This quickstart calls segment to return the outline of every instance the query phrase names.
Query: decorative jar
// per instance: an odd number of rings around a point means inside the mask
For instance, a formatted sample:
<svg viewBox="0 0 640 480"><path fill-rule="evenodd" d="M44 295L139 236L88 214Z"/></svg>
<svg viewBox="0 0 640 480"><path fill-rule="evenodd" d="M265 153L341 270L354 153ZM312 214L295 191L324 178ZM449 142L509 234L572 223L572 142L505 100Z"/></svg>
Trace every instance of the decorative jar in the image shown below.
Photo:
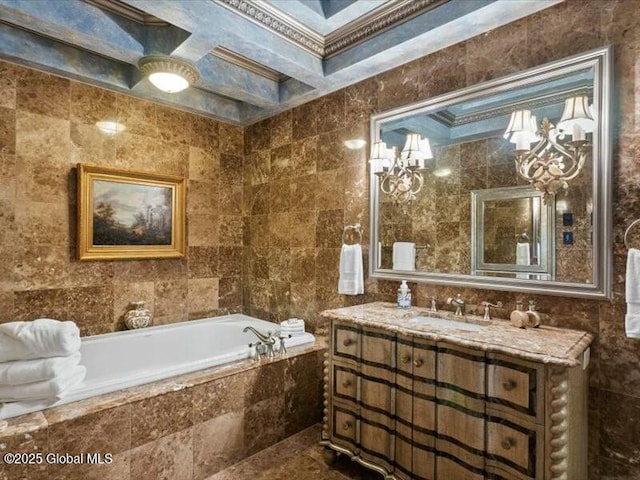
<svg viewBox="0 0 640 480"><path fill-rule="evenodd" d="M138 301L131 304L135 307L131 309L126 313L124 318L125 324L128 329L135 329L147 327L152 325L152 317L150 311L144 307L146 302Z"/></svg>

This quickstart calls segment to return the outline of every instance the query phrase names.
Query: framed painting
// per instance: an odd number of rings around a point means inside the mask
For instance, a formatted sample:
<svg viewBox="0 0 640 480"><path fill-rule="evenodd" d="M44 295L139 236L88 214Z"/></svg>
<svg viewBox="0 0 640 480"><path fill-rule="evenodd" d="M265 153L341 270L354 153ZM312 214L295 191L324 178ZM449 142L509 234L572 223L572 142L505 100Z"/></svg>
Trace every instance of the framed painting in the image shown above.
<svg viewBox="0 0 640 480"><path fill-rule="evenodd" d="M78 164L78 259L83 260L105 260L184 257L185 253L186 186L185 179L181 177L131 171Z"/></svg>

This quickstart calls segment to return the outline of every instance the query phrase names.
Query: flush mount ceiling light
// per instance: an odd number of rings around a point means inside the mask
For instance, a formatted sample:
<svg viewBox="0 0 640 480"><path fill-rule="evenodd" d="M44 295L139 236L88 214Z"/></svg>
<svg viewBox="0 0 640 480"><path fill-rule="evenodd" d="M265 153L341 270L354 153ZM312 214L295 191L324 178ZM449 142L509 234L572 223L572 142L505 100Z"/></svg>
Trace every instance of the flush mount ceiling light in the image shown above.
<svg viewBox="0 0 640 480"><path fill-rule="evenodd" d="M200 77L199 72L191 65L188 62L167 56L155 55L142 57L138 62L138 67L155 87L162 91L169 93L176 93L185 89L197 81Z"/></svg>

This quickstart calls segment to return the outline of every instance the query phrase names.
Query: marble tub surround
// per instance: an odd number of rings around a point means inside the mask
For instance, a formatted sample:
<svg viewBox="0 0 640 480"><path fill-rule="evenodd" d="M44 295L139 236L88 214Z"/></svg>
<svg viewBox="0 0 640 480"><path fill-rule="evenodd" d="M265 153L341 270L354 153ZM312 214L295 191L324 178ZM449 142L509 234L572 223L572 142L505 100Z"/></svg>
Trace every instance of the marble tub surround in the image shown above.
<svg viewBox="0 0 640 480"><path fill-rule="evenodd" d="M402 334L409 334L437 342L442 341L486 352L501 353L526 360L563 367L571 367L582 364L582 355L593 339L593 335L583 331L545 326L533 329L523 329L515 327L507 320L497 319L485 321L480 317L459 317L449 313L432 313L422 308L400 309L394 304L382 302L376 302L367 304L324 311L321 316L329 319L344 320L363 326L375 327ZM478 331L469 331L432 325L423 325L412 323L411 319L417 316L432 316L454 321L481 325L482 329Z"/></svg>
<svg viewBox="0 0 640 480"><path fill-rule="evenodd" d="M242 307L241 289L242 253L241 173L244 129L9 63L0 62L0 204L3 212L0 217L0 322L48 317L75 320L84 336L125 329L124 316L132 302L144 301L158 325L240 311ZM184 259L131 261L79 262L76 258L76 187L75 167L78 162L101 166L183 176L188 179L187 208L188 250ZM127 128L121 133L109 135L99 130L95 123L102 120L115 120Z"/></svg>
<svg viewBox="0 0 640 480"><path fill-rule="evenodd" d="M0 461L0 480L66 479L98 478L105 480L205 479L219 471L265 448L318 422L321 416L321 381L322 363L326 346L318 342L313 346L292 348L286 356L261 362L247 361L205 370L104 395L8 420L8 427L0 432L0 444L4 445L2 452L11 451L76 454L91 452L113 453L115 459L111 465L81 465L9 466Z"/></svg>

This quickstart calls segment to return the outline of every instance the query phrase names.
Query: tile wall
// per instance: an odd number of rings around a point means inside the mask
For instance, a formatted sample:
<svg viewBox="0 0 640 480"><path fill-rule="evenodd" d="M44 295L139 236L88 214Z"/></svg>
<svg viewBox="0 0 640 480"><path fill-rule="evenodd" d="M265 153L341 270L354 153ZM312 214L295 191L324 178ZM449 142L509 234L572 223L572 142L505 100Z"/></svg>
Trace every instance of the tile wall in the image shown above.
<svg viewBox="0 0 640 480"><path fill-rule="evenodd" d="M317 327L323 326L317 313L323 309L381 299L393 301L397 283L366 280L366 295L351 297L337 295L338 263L343 225L359 222L365 225L364 246L368 244L368 187L366 152L345 149L343 140L360 136L368 139L369 115L608 44L614 45L615 64L614 129L614 301L596 301L533 295L525 296L537 300L539 309L551 315L551 324L585 329L598 335L592 353L590 403L590 470L592 479L640 479L638 432L640 428L640 377L637 373L640 356L640 341L627 339L624 334L624 282L626 251L621 240L625 227L640 215L640 164L638 158L640 147L640 10L636 0L570 0L522 20L415 61L246 128L244 176L245 268L243 275L244 310L273 321L299 315ZM425 303L425 295L435 293L441 300L459 292L472 304L485 300L502 300L510 309L519 295L492 291L411 285L419 303Z"/></svg>
<svg viewBox="0 0 640 480"><path fill-rule="evenodd" d="M25 320L41 317L69 319L77 322L84 336L124 329L122 318L131 301L143 300L154 315L156 325L241 310L241 290L242 248L241 185L243 146L243 129L148 102L0 61L0 259L0 321ZM76 167L77 162L127 169L181 175L188 178L187 218L189 251L184 259L103 262L80 262L76 260ZM103 133L94 125L98 120L115 120L125 125L126 131L112 136Z"/></svg>

